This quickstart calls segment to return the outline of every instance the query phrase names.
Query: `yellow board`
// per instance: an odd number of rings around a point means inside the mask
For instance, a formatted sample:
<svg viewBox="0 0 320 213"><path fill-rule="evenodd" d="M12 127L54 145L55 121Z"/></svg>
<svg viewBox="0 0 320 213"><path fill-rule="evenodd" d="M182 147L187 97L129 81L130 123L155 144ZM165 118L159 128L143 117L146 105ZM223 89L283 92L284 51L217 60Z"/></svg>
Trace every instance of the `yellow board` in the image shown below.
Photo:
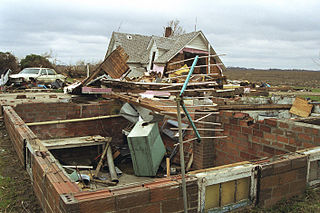
<svg viewBox="0 0 320 213"><path fill-rule="evenodd" d="M180 68L176 72L169 74L169 77L175 77L183 74L187 74L189 73L189 69L187 65L186 64Z"/></svg>
<svg viewBox="0 0 320 213"><path fill-rule="evenodd" d="M249 197L249 188L250 178L248 177L249 178L244 178L237 180L237 187L236 198L236 202L246 199L250 198Z"/></svg>
<svg viewBox="0 0 320 213"><path fill-rule="evenodd" d="M308 101L307 100L303 98L297 97L294 101L292 106L289 112L296 115L303 117L308 117L310 114L313 107L313 105L308 103Z"/></svg>
<svg viewBox="0 0 320 213"><path fill-rule="evenodd" d="M211 209L217 207L219 207L219 192L220 184L215 184L217 185L211 185L206 187L205 194L205 210Z"/></svg>
<svg viewBox="0 0 320 213"><path fill-rule="evenodd" d="M230 181L228 182L222 183L221 198L221 206L226 206L224 205L230 204L235 202L234 195L235 197L235 181Z"/></svg>

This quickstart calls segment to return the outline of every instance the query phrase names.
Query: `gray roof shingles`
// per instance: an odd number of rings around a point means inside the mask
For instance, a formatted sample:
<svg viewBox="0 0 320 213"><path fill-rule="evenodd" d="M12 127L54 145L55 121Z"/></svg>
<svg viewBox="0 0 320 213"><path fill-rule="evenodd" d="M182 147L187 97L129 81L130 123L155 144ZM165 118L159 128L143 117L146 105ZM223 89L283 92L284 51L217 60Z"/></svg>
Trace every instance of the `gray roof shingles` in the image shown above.
<svg viewBox="0 0 320 213"><path fill-rule="evenodd" d="M150 42L153 41L155 42L157 47L166 51L166 52L155 60L155 63L165 63L169 61L174 55L186 45L196 36L201 32L199 31L193 32L167 38L168 37L150 36L146 36L137 34L133 34L114 32L113 34L116 45L121 45L129 56L128 62L135 63L147 63L149 59L149 52L147 49Z"/></svg>

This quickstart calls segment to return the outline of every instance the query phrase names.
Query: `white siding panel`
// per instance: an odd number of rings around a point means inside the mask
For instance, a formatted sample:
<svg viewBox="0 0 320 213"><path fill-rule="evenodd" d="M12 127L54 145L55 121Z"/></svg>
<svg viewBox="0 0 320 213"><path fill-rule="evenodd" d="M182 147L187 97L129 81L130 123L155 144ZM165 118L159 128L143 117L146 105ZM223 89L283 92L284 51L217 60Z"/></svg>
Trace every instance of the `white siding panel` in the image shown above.
<svg viewBox="0 0 320 213"><path fill-rule="evenodd" d="M208 46L204 39L203 39L201 35L199 35L187 45L186 46L187 48L191 48L201 50L207 51L208 50Z"/></svg>

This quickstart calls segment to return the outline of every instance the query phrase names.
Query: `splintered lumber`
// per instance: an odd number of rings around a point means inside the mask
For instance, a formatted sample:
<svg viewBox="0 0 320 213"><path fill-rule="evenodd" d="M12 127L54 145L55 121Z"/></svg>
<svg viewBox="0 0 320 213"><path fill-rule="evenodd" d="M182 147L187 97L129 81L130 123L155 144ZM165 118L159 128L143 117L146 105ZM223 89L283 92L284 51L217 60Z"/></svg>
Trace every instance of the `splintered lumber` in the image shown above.
<svg viewBox="0 0 320 213"><path fill-rule="evenodd" d="M97 177L98 177L98 174L102 165L103 160L105 156L110 145L110 143L111 139L107 142L102 154L96 169L94 173L94 176Z"/></svg>
<svg viewBox="0 0 320 213"><path fill-rule="evenodd" d="M255 104L240 104L238 105L219 105L217 108L220 110L276 110L274 109L281 110L286 110L291 108L292 104Z"/></svg>
<svg viewBox="0 0 320 213"><path fill-rule="evenodd" d="M66 165L61 166L64 168L80 169L93 169L93 166L80 166Z"/></svg>
<svg viewBox="0 0 320 213"><path fill-rule="evenodd" d="M310 114L313 107L313 105L308 103L308 101L307 100L303 98L297 97L294 101L294 102L289 112L296 115L303 117L308 117Z"/></svg>
<svg viewBox="0 0 320 213"><path fill-rule="evenodd" d="M106 73L113 78L120 78L129 68L127 64L126 63L129 57L121 46L118 46L110 55L106 57L102 63L100 64L89 78L86 78L82 83L82 85L85 85L92 80L98 76L98 75L101 71L102 70Z"/></svg>
<svg viewBox="0 0 320 213"><path fill-rule="evenodd" d="M197 128L197 130L202 131L212 131L221 132L224 130L222 129L213 129L201 128ZM182 130L194 130L191 128L182 128ZM172 130L179 130L179 128L169 128Z"/></svg>
<svg viewBox="0 0 320 213"><path fill-rule="evenodd" d="M45 140L41 140L42 144L49 150L56 149L74 148L78 147L93 146L101 145L105 144L106 140L108 140L108 138L103 137L102 136L103 140L94 140L94 138L92 138L88 139L88 136L84 136L82 137L62 138L49 139Z"/></svg>
<svg viewBox="0 0 320 213"><path fill-rule="evenodd" d="M170 177L170 159L168 156L166 159L166 171L167 177Z"/></svg>
<svg viewBox="0 0 320 213"><path fill-rule="evenodd" d="M168 65L172 65L188 61L194 60L195 58L194 56L193 58L189 58L187 59L174 62L168 64ZM215 57L220 56L224 56L227 54L216 54L214 55L199 56L198 58L200 59L201 58Z"/></svg>
<svg viewBox="0 0 320 213"><path fill-rule="evenodd" d="M113 186L117 185L117 182L113 182L108 180L104 180L94 179L95 182L101 184L103 184L109 186Z"/></svg>
<svg viewBox="0 0 320 213"><path fill-rule="evenodd" d="M57 124L66 123L79 122L86 121L97 120L111 118L121 117L121 115L107 115L105 116L101 116L85 118L71 119L63 120L45 121L40 122L26 123L27 126L34 126L40 125Z"/></svg>
<svg viewBox="0 0 320 213"><path fill-rule="evenodd" d="M194 66L194 68L206 67L211 66L215 66L224 65L222 63L218 63L218 64L203 65ZM190 67L184 67L174 70L168 71L166 72L167 74L176 72L177 71L192 68ZM218 76L218 73L217 74Z"/></svg>

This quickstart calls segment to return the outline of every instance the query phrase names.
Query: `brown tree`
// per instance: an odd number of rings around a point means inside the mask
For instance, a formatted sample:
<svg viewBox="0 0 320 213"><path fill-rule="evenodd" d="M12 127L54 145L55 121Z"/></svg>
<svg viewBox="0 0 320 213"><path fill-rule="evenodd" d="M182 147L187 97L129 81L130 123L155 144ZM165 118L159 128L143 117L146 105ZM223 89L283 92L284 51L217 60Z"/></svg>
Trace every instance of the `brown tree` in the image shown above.
<svg viewBox="0 0 320 213"><path fill-rule="evenodd" d="M171 36L175 36L180 35L185 33L185 31L181 25L180 26L180 21L177 19L174 20L169 20L171 21L167 22L167 25L162 27L164 31L163 36L165 35L165 31L166 27L171 27L172 31L172 32Z"/></svg>
<svg viewBox="0 0 320 213"><path fill-rule="evenodd" d="M13 73L17 73L19 70L19 65L17 59L14 55L9 52L0 52L0 72L2 72L8 69L11 69Z"/></svg>
<svg viewBox="0 0 320 213"><path fill-rule="evenodd" d="M44 56L33 54L29 54L31 55L28 55L23 59L20 61L21 70L22 69L29 67L39 67L52 68L54 67L52 63Z"/></svg>

